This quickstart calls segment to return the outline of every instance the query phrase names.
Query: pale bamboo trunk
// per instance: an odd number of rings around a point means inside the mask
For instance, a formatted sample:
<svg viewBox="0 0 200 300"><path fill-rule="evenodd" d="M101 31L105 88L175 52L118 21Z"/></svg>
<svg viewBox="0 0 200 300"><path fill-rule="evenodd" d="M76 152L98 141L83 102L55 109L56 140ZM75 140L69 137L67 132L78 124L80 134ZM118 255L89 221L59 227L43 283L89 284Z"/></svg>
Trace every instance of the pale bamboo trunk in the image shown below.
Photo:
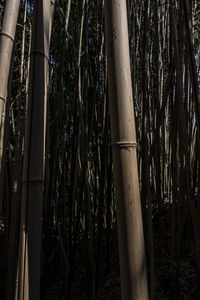
<svg viewBox="0 0 200 300"><path fill-rule="evenodd" d="M5 11L4 15L3 22L0 34L0 149L0 206L0 212L3 199L2 198L2 188L4 175L3 164L3 159L6 155L3 155L4 139L5 123L4 125L5 117L5 105L7 93L8 80L9 76L10 65L15 34L16 27L18 15L19 10L20 0L7 0L6 2Z"/></svg>
<svg viewBox="0 0 200 300"><path fill-rule="evenodd" d="M9 227L8 250L8 261L7 284L7 300L13 300L15 292L15 285L17 273L18 244L19 242L19 209L20 205L19 196L21 176L22 166L22 137L20 127L21 129L22 103L22 89L24 73L24 65L25 57L24 59L25 49L26 26L27 8L27 0L26 0L24 4L24 13L22 39L21 54L20 77L20 84L18 93L19 97L17 106L18 106L16 121L15 147L15 149L12 172L12 186L11 193L10 214ZM3 122L2 125L3 128Z"/></svg>
<svg viewBox="0 0 200 300"><path fill-rule="evenodd" d="M144 300L148 299L147 291L146 270L143 230L140 199L137 164L135 127L130 69L129 48L128 38L127 19L126 0L107 0L105 3L105 14L107 53L108 63L108 75L111 121L111 128L113 151L115 184L117 203L117 214L121 278L121 294L123 300Z"/></svg>
<svg viewBox="0 0 200 300"><path fill-rule="evenodd" d="M7 0L6 3L5 10L2 27L0 35L0 90L0 127L1 125L2 119L2 115L4 108L4 106L6 99L7 88L10 64L12 54L12 50L14 41L16 26L18 15L19 10L20 0Z"/></svg>
<svg viewBox="0 0 200 300"><path fill-rule="evenodd" d="M41 245L41 224L42 212L43 190L44 172L45 150L46 122L47 91L48 87L48 61L49 43L51 15L51 0L35 0L34 13L33 32L31 58L29 97L26 132L25 138L24 159L23 173L22 196L21 228L20 241L19 270L19 286L17 299L22 300L40 300L40 267Z"/></svg>

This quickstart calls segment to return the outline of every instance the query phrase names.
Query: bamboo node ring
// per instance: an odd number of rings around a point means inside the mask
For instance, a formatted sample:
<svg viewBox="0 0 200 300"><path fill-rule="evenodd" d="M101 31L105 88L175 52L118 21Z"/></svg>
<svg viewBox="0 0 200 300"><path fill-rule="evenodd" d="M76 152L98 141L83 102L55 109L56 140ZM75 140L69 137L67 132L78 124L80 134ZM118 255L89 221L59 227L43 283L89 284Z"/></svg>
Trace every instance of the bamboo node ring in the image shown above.
<svg viewBox="0 0 200 300"><path fill-rule="evenodd" d="M0 34L1 36L5 36L8 37L14 44L14 40L13 37L8 34L5 32L1 32Z"/></svg>
<svg viewBox="0 0 200 300"><path fill-rule="evenodd" d="M122 141L120 142L113 142L112 145L114 147L125 148L129 148L131 147L136 148L137 144L136 142L130 141Z"/></svg>
<svg viewBox="0 0 200 300"><path fill-rule="evenodd" d="M40 50L33 50L32 49L31 54L35 55L33 54L37 54L41 56L46 58L48 61L48 55L46 55L44 51Z"/></svg>
<svg viewBox="0 0 200 300"><path fill-rule="evenodd" d="M1 96L0 95L0 100L4 102L5 102L5 97Z"/></svg>

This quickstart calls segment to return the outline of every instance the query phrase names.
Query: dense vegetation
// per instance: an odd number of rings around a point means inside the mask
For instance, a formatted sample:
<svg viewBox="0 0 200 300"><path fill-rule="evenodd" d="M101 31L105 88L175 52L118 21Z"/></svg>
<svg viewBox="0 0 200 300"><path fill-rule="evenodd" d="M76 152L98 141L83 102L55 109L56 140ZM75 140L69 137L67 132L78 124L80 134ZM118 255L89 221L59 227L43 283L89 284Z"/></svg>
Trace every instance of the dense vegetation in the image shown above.
<svg viewBox="0 0 200 300"><path fill-rule="evenodd" d="M51 3L51 21L48 26L51 37L49 53L43 44L44 55L48 56L49 73L47 109L45 161L43 188L41 267L41 299L74 299L99 300L120 299L120 289L116 207L110 127L110 117L105 43L104 0L59 0ZM127 4L133 99L136 127L138 164L146 255L149 292L149 299L200 299L200 94L199 90L200 70L200 2L196 0L127 0ZM26 120L29 116L30 96L37 78L39 82L36 88L40 87L40 77L46 67L37 66L35 77L31 76L34 64L31 60L31 44L41 45L40 40L34 42L34 29L33 14L36 1L22 0L20 4L9 75L5 113L1 111L0 166L0 237L2 246L0 252L0 298L20 300L25 298L14 298L15 282L18 273L20 245L24 207L23 196L26 164L30 164L25 156L27 144L25 132L28 132ZM0 20L2 25L5 7L9 1L0 0ZM41 129L36 126L34 130L37 138ZM36 107L40 110L40 93ZM40 51L37 45L32 54ZM35 149L33 144L32 156ZM0 46L3 42L1 37Z"/></svg>

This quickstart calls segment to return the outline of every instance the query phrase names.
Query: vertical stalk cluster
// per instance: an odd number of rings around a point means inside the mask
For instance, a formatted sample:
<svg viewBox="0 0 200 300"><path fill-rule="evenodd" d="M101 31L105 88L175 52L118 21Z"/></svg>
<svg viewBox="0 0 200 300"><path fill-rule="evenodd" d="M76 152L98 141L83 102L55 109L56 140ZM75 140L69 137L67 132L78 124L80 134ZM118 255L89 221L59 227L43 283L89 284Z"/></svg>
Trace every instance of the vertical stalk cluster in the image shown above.
<svg viewBox="0 0 200 300"><path fill-rule="evenodd" d="M146 276L147 280L149 299L162 299L164 293L169 298L199 298L200 259L199 221L200 209L200 156L199 152L200 118L199 73L200 69L200 4L198 0L124 0L118 1L87 0L71 1L39 0L35 1L1 0L0 5L1 30L0 39L0 236L3 246L0 250L0 273L7 271L5 278L0 277L0 294L2 299L43 299L56 298L97 300L101 297L107 299L119 297L119 272L118 249L119 244L122 294L123 299L146 299ZM116 286L116 294L109 291L110 285ZM192 270L188 281L187 266ZM144 269L145 261L147 266L146 275ZM116 175L114 185L113 169Z"/></svg>

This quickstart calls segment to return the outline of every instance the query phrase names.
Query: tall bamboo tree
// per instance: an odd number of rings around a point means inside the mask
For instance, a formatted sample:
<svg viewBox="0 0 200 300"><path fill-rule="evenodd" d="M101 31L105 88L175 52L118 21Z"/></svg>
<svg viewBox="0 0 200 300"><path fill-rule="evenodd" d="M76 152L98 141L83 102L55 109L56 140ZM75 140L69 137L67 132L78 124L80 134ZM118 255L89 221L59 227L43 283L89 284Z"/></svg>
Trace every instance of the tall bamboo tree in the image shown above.
<svg viewBox="0 0 200 300"><path fill-rule="evenodd" d="M20 0L7 0L6 3L3 24L1 29L0 40L0 67L1 71L0 80L1 84L0 85L0 122L1 124L2 112L3 114L3 109L6 99L7 88L8 80L12 51L15 35L16 26L17 22L18 14L19 10Z"/></svg>
<svg viewBox="0 0 200 300"><path fill-rule="evenodd" d="M41 242L41 228L44 176L45 148L46 124L47 98L48 78L48 61L49 45L51 10L51 1L35 1L34 8L33 35L32 41L31 64L30 78L29 99L27 117L27 123L25 140L23 173L22 194L21 223L20 244L18 274L18 286L16 299L40 299L40 276Z"/></svg>
<svg viewBox="0 0 200 300"><path fill-rule="evenodd" d="M7 0L6 3L4 15L3 22L0 35L0 71L1 69L0 76L0 127L2 126L4 127L4 117L3 115L6 109L5 106L7 91L8 81L12 52L14 41L17 21L19 10L20 0ZM0 166L0 174L1 178L0 181L3 182L4 172L2 165L2 158L6 156L3 154L4 148L4 134L6 128L2 128L0 136L1 141L1 145ZM0 195L2 198L2 192L1 190ZM2 199L0 199L0 202L2 202Z"/></svg>
<svg viewBox="0 0 200 300"><path fill-rule="evenodd" d="M108 77L110 104L111 124L111 132L113 149L114 169L115 186L117 202L117 215L119 242L119 248L121 275L121 287L122 299L137 300L143 300L148 299L147 291L146 270L145 255L143 233L139 186L137 165L136 142L133 105L131 76L130 71L129 49L128 36L127 19L126 0L116 1L105 1L106 40L107 46L108 72Z"/></svg>

